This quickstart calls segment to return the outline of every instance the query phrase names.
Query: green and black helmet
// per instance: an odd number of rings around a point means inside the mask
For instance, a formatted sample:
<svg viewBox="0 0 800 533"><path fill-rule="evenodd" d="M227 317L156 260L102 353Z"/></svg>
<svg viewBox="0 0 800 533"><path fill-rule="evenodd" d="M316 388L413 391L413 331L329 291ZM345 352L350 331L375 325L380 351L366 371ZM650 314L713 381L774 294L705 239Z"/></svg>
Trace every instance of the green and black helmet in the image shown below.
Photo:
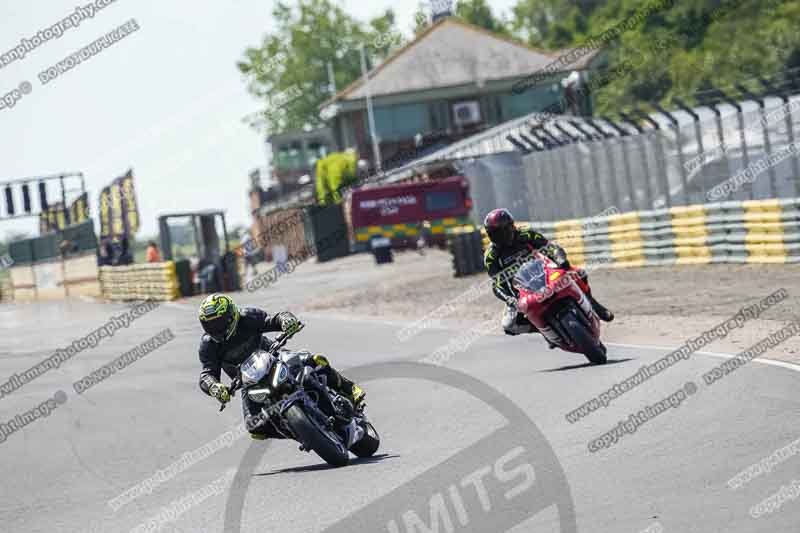
<svg viewBox="0 0 800 533"><path fill-rule="evenodd" d="M208 295L202 303L199 310L199 319L204 330L211 338L215 342L220 343L230 338L235 334L238 323L240 317L240 313L236 305L230 297L219 293Z"/></svg>

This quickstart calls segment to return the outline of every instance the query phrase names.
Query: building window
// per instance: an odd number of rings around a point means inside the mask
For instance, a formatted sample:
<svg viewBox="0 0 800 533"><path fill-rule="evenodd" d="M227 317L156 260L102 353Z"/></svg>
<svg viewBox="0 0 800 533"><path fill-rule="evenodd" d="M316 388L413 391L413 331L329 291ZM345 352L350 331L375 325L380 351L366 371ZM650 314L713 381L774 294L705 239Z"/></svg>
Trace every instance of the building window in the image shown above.
<svg viewBox="0 0 800 533"><path fill-rule="evenodd" d="M312 167L316 162L318 160L327 156L328 148L322 141L315 139L308 142L307 165L308 167Z"/></svg>
<svg viewBox="0 0 800 533"><path fill-rule="evenodd" d="M507 121L538 111L542 110L557 102L561 95L561 91L550 86L544 87L539 87L531 88L519 94L509 93L502 94L500 97L500 105L503 121Z"/></svg>
<svg viewBox="0 0 800 533"><path fill-rule="evenodd" d="M276 167L281 170L296 170L304 167L303 160L301 143L298 141L294 141L288 144L279 146L276 155L277 162Z"/></svg>
<svg viewBox="0 0 800 533"><path fill-rule="evenodd" d="M434 212L455 209L458 203L458 198L456 192L429 192L425 194L426 212Z"/></svg>
<svg viewBox="0 0 800 533"><path fill-rule="evenodd" d="M448 105L446 101L438 101L436 102L432 102L429 107L432 121L432 131L439 132L446 131L449 127L449 120Z"/></svg>
<svg viewBox="0 0 800 533"><path fill-rule="evenodd" d="M411 104L381 107L375 108L375 120L378 137L383 141L395 141L412 139L416 134L430 132L430 125L427 104L421 103L419 104ZM369 131L367 123L367 131Z"/></svg>

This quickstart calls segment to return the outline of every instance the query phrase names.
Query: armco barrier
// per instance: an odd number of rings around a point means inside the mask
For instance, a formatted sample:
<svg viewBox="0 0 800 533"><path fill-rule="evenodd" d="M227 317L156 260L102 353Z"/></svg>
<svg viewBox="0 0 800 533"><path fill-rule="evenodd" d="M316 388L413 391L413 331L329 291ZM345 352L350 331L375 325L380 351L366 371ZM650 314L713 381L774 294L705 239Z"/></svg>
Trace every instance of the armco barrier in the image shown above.
<svg viewBox="0 0 800 533"><path fill-rule="evenodd" d="M619 268L649 266L730 263L751 263L768 264L800 263L800 198L753 201L727 202L633 212L583 219L537 223L531 225L565 248L573 265ZM488 243L484 232L484 249Z"/></svg>
<svg viewBox="0 0 800 533"><path fill-rule="evenodd" d="M108 266L100 267L100 279L103 297L115 301L146 300L174 300L180 296L180 292L174 262L168 262L123 266Z"/></svg>

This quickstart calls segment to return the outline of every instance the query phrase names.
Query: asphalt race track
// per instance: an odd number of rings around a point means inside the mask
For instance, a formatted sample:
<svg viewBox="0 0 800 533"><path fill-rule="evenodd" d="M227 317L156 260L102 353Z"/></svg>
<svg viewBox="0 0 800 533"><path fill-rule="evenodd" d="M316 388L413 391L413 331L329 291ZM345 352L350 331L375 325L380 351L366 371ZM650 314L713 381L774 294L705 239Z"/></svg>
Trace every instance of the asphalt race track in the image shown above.
<svg viewBox="0 0 800 533"><path fill-rule="evenodd" d="M309 326L289 345L325 352L339 369L363 367L382 376L365 383L370 414L383 439L378 456L337 470L326 467L315 455L299 452L294 442L252 443L247 436L229 443L115 511L107 502L234 427L240 420L239 398L223 414L198 388L196 303L192 301L165 305L0 400L0 420L2 424L64 390L67 401L0 443L0 530L12 532L126 532L146 523L163 509L205 487L217 488L159 525L166 532L306 532L352 530L397 532L422 531L577 531L588 533L657 531L750 533L798 531L800 502L789 499L771 513L753 519L750 509L797 478L800 457L792 457L735 490L726 483L736 474L798 438L800 373L790 367L753 362L709 387L700 376L725 359L700 353L656 376L577 423L568 423L565 414L667 352L663 349L611 345L609 366L588 368L581 357L548 350L540 338L485 335L428 374L415 363L464 333L444 328L430 329L401 344L395 334L404 324L319 314L301 316ZM1 307L0 383L44 359L54 350L91 331L126 307L75 301L67 303ZM591 453L587 444L633 413L672 394L692 380L697 392L607 448ZM71 384L167 327L177 338L79 395ZM268 297L277 305L289 298L288 285L277 284ZM508 426L509 414L528 417L527 427ZM300 294L325 280L291 283ZM251 303L267 300L264 295L245 294L238 299ZM501 413L495 405L514 406Z"/></svg>

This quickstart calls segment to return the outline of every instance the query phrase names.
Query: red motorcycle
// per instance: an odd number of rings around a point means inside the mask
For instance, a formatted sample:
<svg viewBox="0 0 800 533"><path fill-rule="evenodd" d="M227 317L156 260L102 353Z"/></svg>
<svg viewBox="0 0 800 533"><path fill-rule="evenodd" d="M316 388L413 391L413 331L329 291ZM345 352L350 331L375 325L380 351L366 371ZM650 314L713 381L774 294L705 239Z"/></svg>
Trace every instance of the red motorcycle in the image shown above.
<svg viewBox="0 0 800 533"><path fill-rule="evenodd" d="M543 254L536 252L531 259L522 266L515 275L514 283L519 292L518 308L539 331L551 345L566 351L584 354L593 364L605 364L607 350L600 338L600 321L586 295L589 291L589 287L577 269L563 269Z"/></svg>

